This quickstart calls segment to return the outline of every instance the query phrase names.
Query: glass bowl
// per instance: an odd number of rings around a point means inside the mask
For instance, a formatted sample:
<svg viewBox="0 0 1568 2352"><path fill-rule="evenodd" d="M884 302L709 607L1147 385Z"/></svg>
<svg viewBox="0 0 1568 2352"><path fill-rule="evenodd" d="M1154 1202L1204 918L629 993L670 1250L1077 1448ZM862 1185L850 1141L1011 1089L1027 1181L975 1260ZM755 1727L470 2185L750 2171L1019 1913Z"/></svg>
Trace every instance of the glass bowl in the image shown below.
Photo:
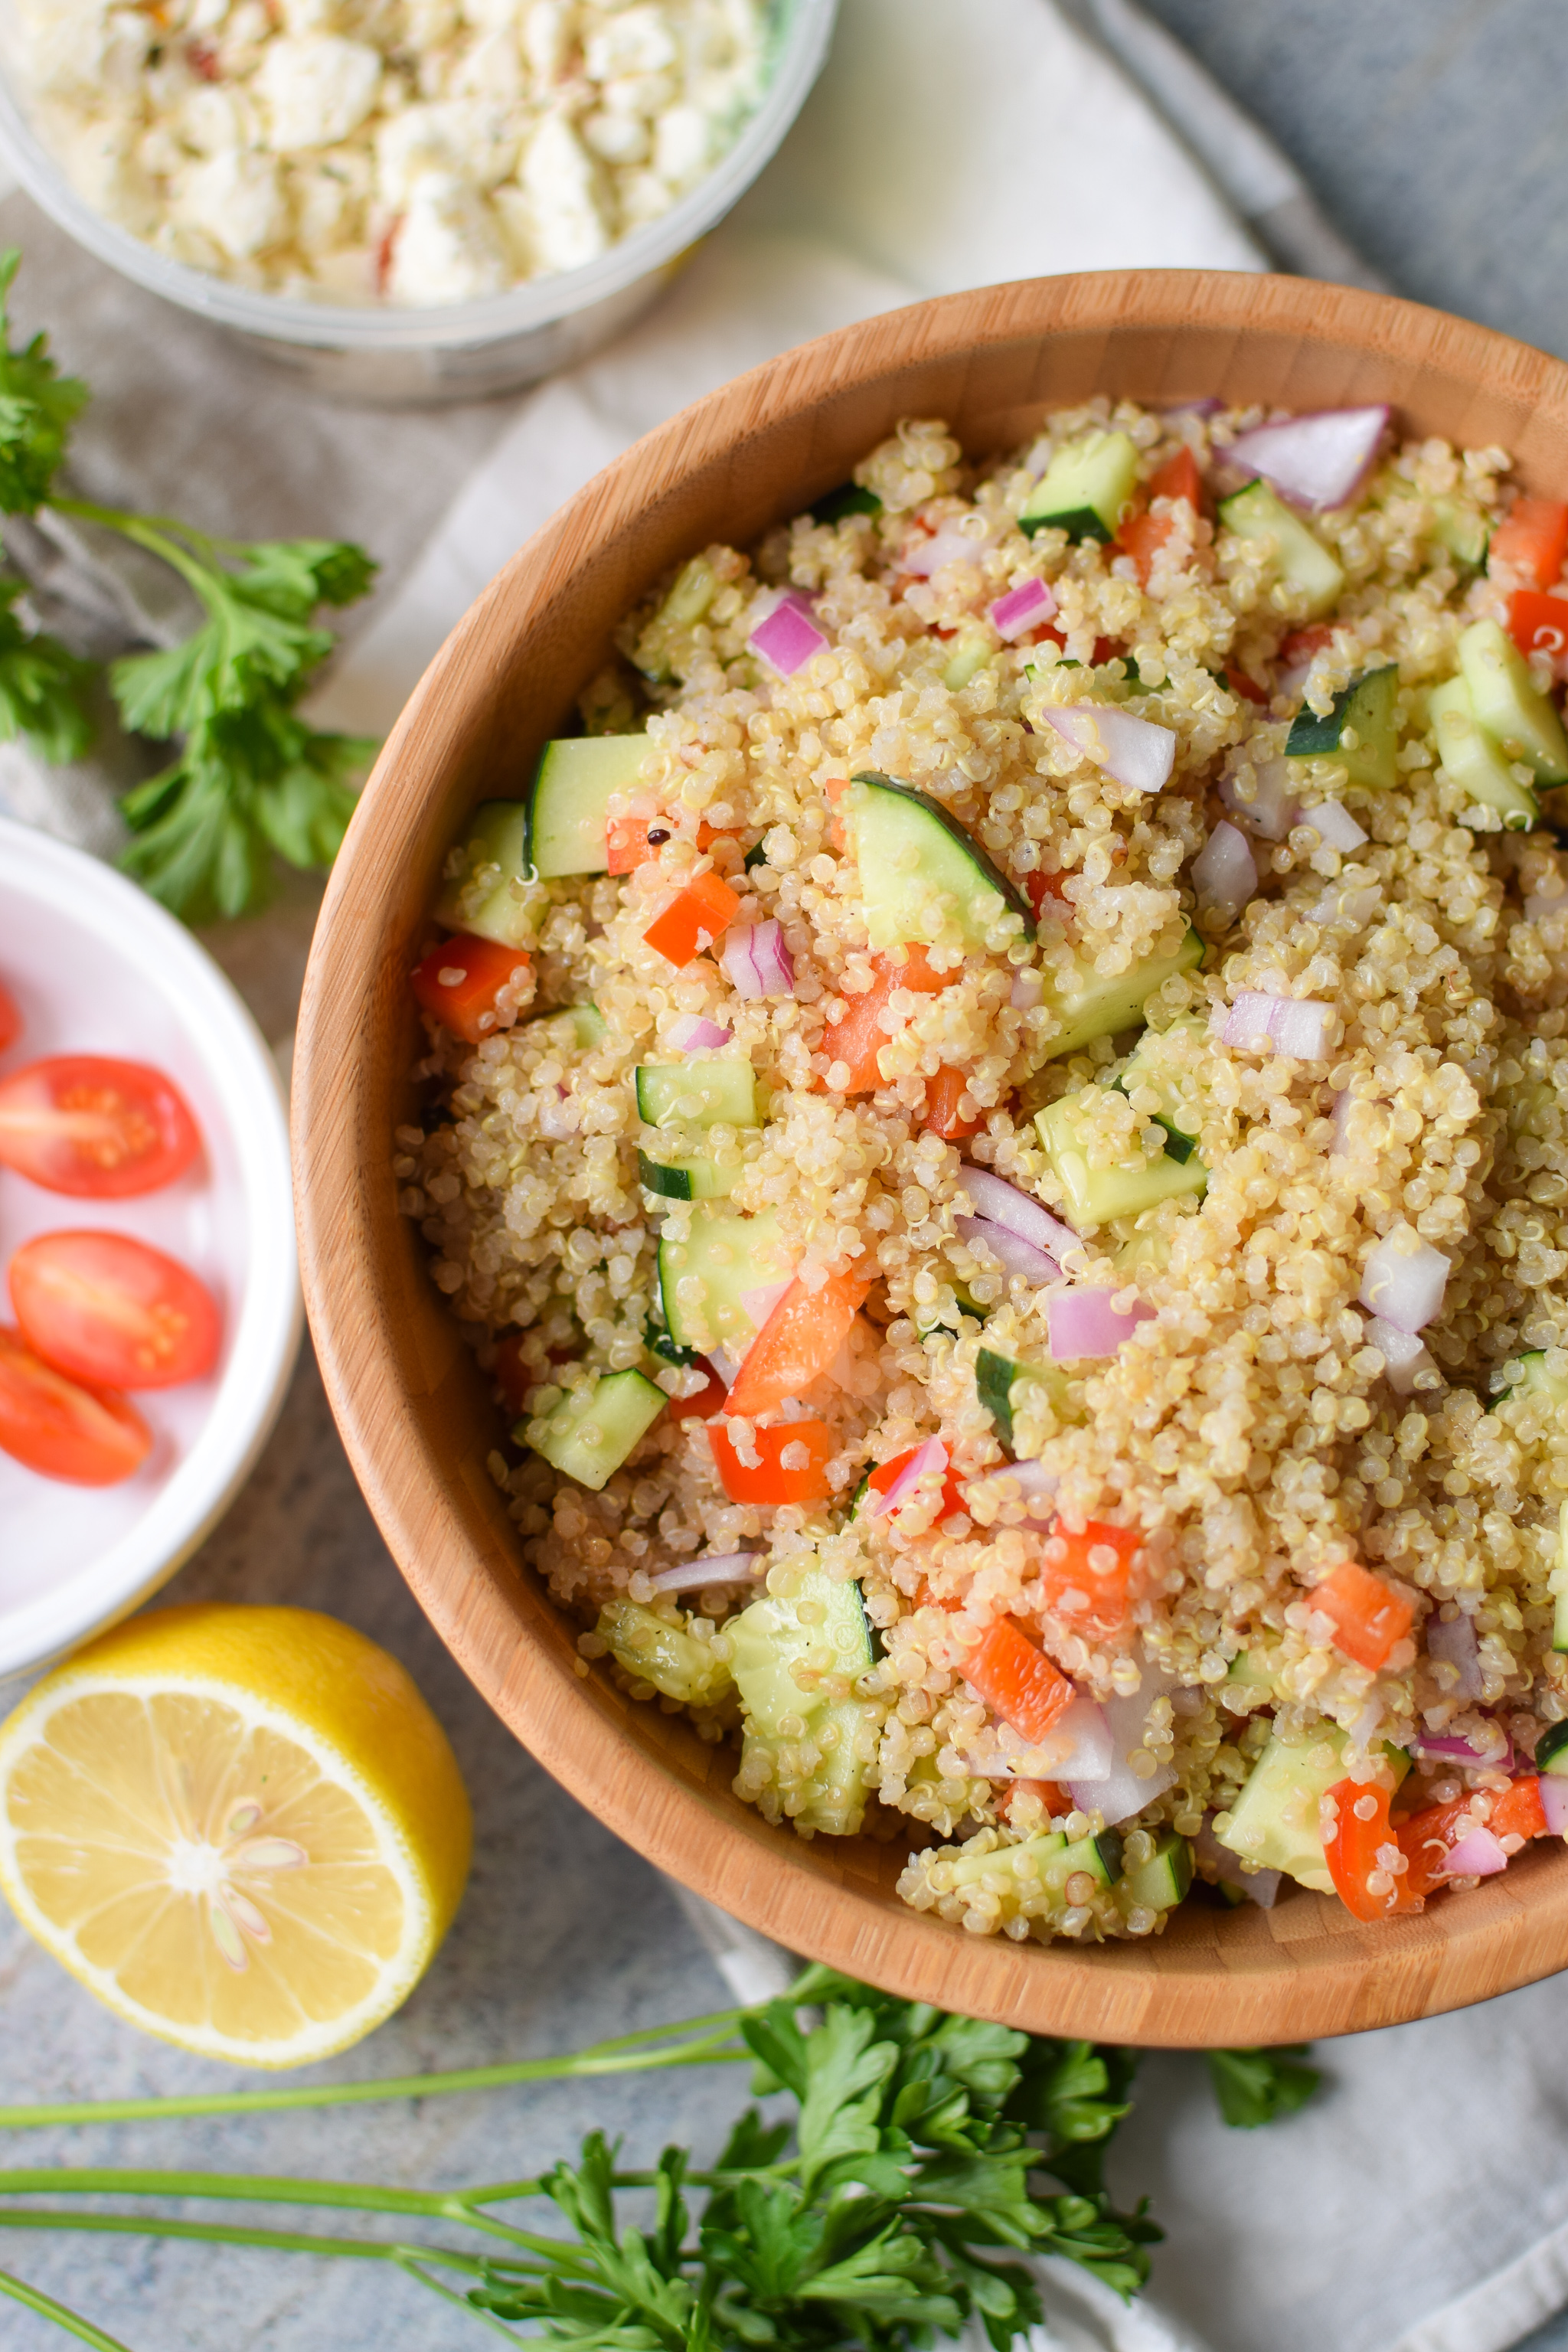
<svg viewBox="0 0 1568 2352"><path fill-rule="evenodd" d="M692 248L732 207L773 159L824 65L838 0L772 0L771 67L763 99L713 170L664 215L628 235L591 263L534 279L475 302L427 307L334 305L255 291L171 258L99 214L78 194L31 127L14 71L4 62L16 47L8 0L0 0L0 149L34 202L96 257L140 286L216 324L234 341L315 393L348 403L377 405L440 404L500 394L573 365L625 327L670 280Z"/></svg>

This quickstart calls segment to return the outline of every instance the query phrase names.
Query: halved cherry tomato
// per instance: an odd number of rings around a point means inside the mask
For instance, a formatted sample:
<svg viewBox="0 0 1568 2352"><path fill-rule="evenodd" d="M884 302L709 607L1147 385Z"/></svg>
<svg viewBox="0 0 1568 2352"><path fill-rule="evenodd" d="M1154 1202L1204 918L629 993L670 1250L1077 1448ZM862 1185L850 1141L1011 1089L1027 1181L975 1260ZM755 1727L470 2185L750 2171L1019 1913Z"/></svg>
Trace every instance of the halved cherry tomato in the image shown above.
<svg viewBox="0 0 1568 2352"><path fill-rule="evenodd" d="M55 1368L92 1385L134 1390L172 1386L206 1375L216 1362L221 1336L219 1311L205 1285L177 1260L132 1236L105 1232L76 1231L39 1234L15 1252L9 1269L10 1297L27 1344Z"/></svg>
<svg viewBox="0 0 1568 2352"><path fill-rule="evenodd" d="M1367 1923L1423 1908L1423 1894L1410 1887L1411 1870L1391 1868L1390 1864L1407 1860L1390 1823L1388 1790L1347 1780L1336 1784L1327 1794L1338 1811L1333 1835L1324 1838L1323 1851L1337 1893L1355 1917Z"/></svg>
<svg viewBox="0 0 1568 2352"><path fill-rule="evenodd" d="M710 869L696 877L678 893L643 934L644 941L676 965L684 965L720 938L740 908L741 899L717 872Z"/></svg>
<svg viewBox="0 0 1568 2352"><path fill-rule="evenodd" d="M825 1423L804 1419L754 1431L753 1441L759 1459L755 1465L743 1465L723 1420L718 1418L708 1423L710 1443L721 1484L730 1500L771 1505L826 1500L830 1491L826 1468L835 1451L835 1439ZM782 1455L794 1446L802 1449L805 1459L785 1464Z"/></svg>
<svg viewBox="0 0 1568 2352"><path fill-rule="evenodd" d="M435 945L410 975L414 992L421 1007L464 1042L477 1044L503 1026L496 1007L500 991L527 973L531 960L527 952L467 933L458 933Z"/></svg>
<svg viewBox="0 0 1568 2352"><path fill-rule="evenodd" d="M1397 1644L1408 1635L1414 1617L1414 1605L1384 1580L1348 1559L1309 1593L1310 1608L1329 1617L1334 1625L1333 1643L1349 1659L1371 1670L1382 1668Z"/></svg>
<svg viewBox="0 0 1568 2352"><path fill-rule="evenodd" d="M22 1025L21 1017L14 1000L4 987L0 984L0 1052L6 1050L20 1034Z"/></svg>
<svg viewBox="0 0 1568 2352"><path fill-rule="evenodd" d="M1076 1696L1073 1685L1009 1618L997 1619L961 1662L960 1673L999 1718L1033 1744L1044 1739Z"/></svg>
<svg viewBox="0 0 1568 2352"><path fill-rule="evenodd" d="M840 1023L826 1026L820 1045L833 1066L843 1062L850 1074L840 1092L850 1095L876 1089L883 1084L877 1056L889 1041L889 1033L880 1023L894 990L902 989L923 994L940 993L958 973L938 973L931 968L924 947L917 943L907 947L901 963L881 953L871 959L875 976L870 989L847 1000L847 1009Z"/></svg>
<svg viewBox="0 0 1568 2352"><path fill-rule="evenodd" d="M839 1350L869 1287L869 1277L847 1271L831 1274L814 1290L795 1276L776 1301L742 1360L729 1395L727 1413L750 1418L772 1410L790 1397L797 1397L826 1370Z"/></svg>
<svg viewBox="0 0 1568 2352"><path fill-rule="evenodd" d="M98 1055L60 1055L40 1059L0 1081L0 1165L9 1166L46 1189L79 1197L116 1198L148 1192L171 1182L191 1164L202 1148L199 1129L181 1093L161 1072L146 1065Z"/></svg>
<svg viewBox="0 0 1568 2352"><path fill-rule="evenodd" d="M1488 555L1488 571L1494 572L1500 565L1529 578L1538 589L1548 590L1559 578L1568 549L1568 502L1521 496L1492 535Z"/></svg>
<svg viewBox="0 0 1568 2352"><path fill-rule="evenodd" d="M959 1106L968 1079L963 1070L944 1065L927 1083L925 1109L921 1123L925 1129L950 1140L965 1139L977 1134L984 1122L981 1115L961 1116Z"/></svg>
<svg viewBox="0 0 1568 2352"><path fill-rule="evenodd" d="M1039 1580L1047 1605L1058 1615L1090 1623L1107 1635L1125 1624L1132 1595L1132 1563L1143 1541L1140 1530L1089 1521L1080 1532L1070 1531L1058 1519L1045 1545Z"/></svg>
<svg viewBox="0 0 1568 2352"><path fill-rule="evenodd" d="M116 1483L134 1474L152 1448L152 1433L137 1411L120 1394L86 1389L40 1360L16 1331L0 1327L0 1448L37 1474L65 1482L97 1486Z"/></svg>

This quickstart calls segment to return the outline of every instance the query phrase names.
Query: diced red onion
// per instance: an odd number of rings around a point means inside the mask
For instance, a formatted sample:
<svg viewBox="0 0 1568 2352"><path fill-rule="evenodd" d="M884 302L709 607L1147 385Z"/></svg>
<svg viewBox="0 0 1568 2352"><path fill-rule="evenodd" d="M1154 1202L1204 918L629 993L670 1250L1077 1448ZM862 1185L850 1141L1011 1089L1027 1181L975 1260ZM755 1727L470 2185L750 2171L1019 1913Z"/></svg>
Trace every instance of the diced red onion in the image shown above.
<svg viewBox="0 0 1568 2352"><path fill-rule="evenodd" d="M1435 1615L1427 1619L1425 1629L1426 1648L1429 1657L1455 1667L1458 1677L1448 1694L1462 1700L1477 1700L1482 1696L1483 1682L1479 1655L1479 1643L1474 1620L1463 1612L1449 1621Z"/></svg>
<svg viewBox="0 0 1568 2352"><path fill-rule="evenodd" d="M1539 1789L1541 1801L1550 1833L1560 1836L1568 1832L1568 1777L1544 1771L1539 1777Z"/></svg>
<svg viewBox="0 0 1568 2352"><path fill-rule="evenodd" d="M817 654L826 649L829 642L812 619L810 601L802 592L793 591L786 593L752 630L748 642L781 676L792 676Z"/></svg>
<svg viewBox="0 0 1568 2352"><path fill-rule="evenodd" d="M654 1591L659 1592L677 1592L745 1580L756 1580L763 1572L763 1556L744 1551L720 1555L707 1555L660 1571L648 1580Z"/></svg>
<svg viewBox="0 0 1568 2352"><path fill-rule="evenodd" d="M1075 1802L1084 1810L1100 1809L1108 1828L1131 1819L1164 1794L1177 1780L1174 1764L1160 1765L1145 1779L1132 1771L1129 1757L1143 1744L1149 1711L1154 1698L1171 1687L1169 1677L1155 1677L1152 1686L1146 1675L1144 1685L1129 1697L1114 1696L1102 1703L1102 1711L1112 1741L1110 1768L1097 1787L1087 1776L1078 1786L1068 1783Z"/></svg>
<svg viewBox="0 0 1568 2352"><path fill-rule="evenodd" d="M1447 1853L1444 1875L1452 1877L1491 1875L1507 1868L1508 1857L1497 1837L1484 1825L1477 1824Z"/></svg>
<svg viewBox="0 0 1568 2352"><path fill-rule="evenodd" d="M1057 601L1049 586L1041 580L1030 579L1006 593L989 606L989 617L1002 638L1010 641L1050 618L1058 610Z"/></svg>
<svg viewBox="0 0 1568 2352"><path fill-rule="evenodd" d="M783 1297L791 1286L793 1276L775 1283L758 1286L741 1293L741 1303L760 1331Z"/></svg>
<svg viewBox="0 0 1568 2352"><path fill-rule="evenodd" d="M978 564L985 552L986 541L961 530L954 525L947 522L933 536L913 539L900 558L902 571L913 576L928 578L946 564L960 562Z"/></svg>
<svg viewBox="0 0 1568 2352"><path fill-rule="evenodd" d="M1046 709L1042 715L1065 740L1124 785L1146 793L1158 793L1171 778L1177 740L1174 731L1111 705L1084 705Z"/></svg>
<svg viewBox="0 0 1568 2352"><path fill-rule="evenodd" d="M946 1447L940 1439L933 1438L924 1441L885 1491L868 1490L865 1506L867 1517L874 1518L894 1512L912 1498L921 1479L929 1473L945 1478L950 1459Z"/></svg>
<svg viewBox="0 0 1568 2352"><path fill-rule="evenodd" d="M1258 879L1256 862L1245 835L1232 824L1224 820L1215 824L1204 846L1193 862L1190 874L1200 907L1231 919L1256 896Z"/></svg>
<svg viewBox="0 0 1568 2352"><path fill-rule="evenodd" d="M979 1217L1005 1227L1046 1253L1058 1256L1063 1251L1081 1246L1079 1236L1024 1190L991 1171L972 1164L961 1168L956 1182Z"/></svg>
<svg viewBox="0 0 1568 2352"><path fill-rule="evenodd" d="M1140 1322L1153 1318L1153 1310L1142 1302L1134 1302L1130 1311L1121 1311L1111 1303L1122 1295L1119 1290L1106 1287L1082 1286L1052 1292L1047 1302L1050 1352L1054 1360L1066 1361L1114 1355Z"/></svg>
<svg viewBox="0 0 1568 2352"><path fill-rule="evenodd" d="M1343 921L1358 929L1364 928L1383 902L1381 887L1375 883L1349 887L1336 879L1329 883L1309 911L1309 919L1322 927Z"/></svg>
<svg viewBox="0 0 1568 2352"><path fill-rule="evenodd" d="M1023 967L1015 973L1009 994L1009 1003L1015 1010L1032 1010L1042 1002L1044 993L1044 976L1033 967Z"/></svg>
<svg viewBox="0 0 1568 2352"><path fill-rule="evenodd" d="M1058 1476L1037 1459L1011 1463L1003 1469L989 1474L986 1482L992 1492L1002 1496L1011 1485L1026 1507L1023 1526L1044 1532L1054 1526L1056 1517L1052 1505L1058 1483Z"/></svg>
<svg viewBox="0 0 1568 2352"><path fill-rule="evenodd" d="M1322 511L1348 502L1374 457L1390 417L1387 405L1377 405L1310 414L1261 425L1239 436L1224 454L1228 462L1260 475L1292 503Z"/></svg>
<svg viewBox="0 0 1568 2352"><path fill-rule="evenodd" d="M1283 841L1298 821L1300 814L1294 782L1288 761L1281 755L1258 762L1235 754L1227 761L1217 786L1219 800L1256 835L1270 841ZM1238 781L1244 766L1250 769L1256 787L1253 799L1243 799Z"/></svg>
<svg viewBox="0 0 1568 2352"><path fill-rule="evenodd" d="M1061 1278L1061 1268L1054 1258L1012 1230L988 1218L959 1215L954 1218L954 1230L969 1245L987 1249L1010 1277L1015 1276L1042 1286Z"/></svg>
<svg viewBox="0 0 1568 2352"><path fill-rule="evenodd" d="M1232 1047L1254 1051L1275 1050L1302 1060L1321 1060L1327 1055L1329 1036L1334 1018L1334 1008L1327 1003L1275 996L1254 991L1240 991L1221 1031L1223 1044Z"/></svg>
<svg viewBox="0 0 1568 2352"><path fill-rule="evenodd" d="M1240 1857L1219 1842L1211 1826L1212 1816L1205 1820L1194 1841L1195 1856L1212 1866L1218 1881L1237 1890L1261 1908L1272 1908L1277 1899L1282 1874L1277 1870L1260 1870L1249 1873L1244 1868Z"/></svg>
<svg viewBox="0 0 1568 2352"><path fill-rule="evenodd" d="M1350 852L1364 845L1370 837L1347 808L1340 802L1331 799L1300 812L1299 822L1314 829L1323 844L1342 852Z"/></svg>
<svg viewBox="0 0 1568 2352"><path fill-rule="evenodd" d="M721 1346L711 1347L706 1352L705 1360L726 1391L732 1387L741 1367L741 1359L731 1350Z"/></svg>
<svg viewBox="0 0 1568 2352"><path fill-rule="evenodd" d="M1113 1769L1113 1738L1102 1707L1088 1695L1079 1692L1052 1729L1047 1745L1053 1759L1051 1777L1069 1786L1075 1781L1086 1788L1104 1782Z"/></svg>
<svg viewBox="0 0 1568 2352"><path fill-rule="evenodd" d="M1417 1374L1433 1367L1433 1360L1424 1342L1415 1335L1408 1334L1381 1317L1372 1317L1364 1328L1367 1343L1384 1354L1387 1384L1396 1395L1408 1395L1415 1391Z"/></svg>
<svg viewBox="0 0 1568 2352"><path fill-rule="evenodd" d="M1451 1262L1405 1225L1378 1242L1368 1255L1358 1297L1362 1305L1402 1332L1412 1335L1421 1331L1440 1313Z"/></svg>
<svg viewBox="0 0 1568 2352"><path fill-rule="evenodd" d="M733 1032L697 1014L681 1015L670 1027L667 1041L673 1049L683 1053L721 1048L731 1042Z"/></svg>
<svg viewBox="0 0 1568 2352"><path fill-rule="evenodd" d="M781 997L792 994L795 980L793 961L784 940L781 924L771 919L727 934L719 961L737 994L743 999Z"/></svg>
<svg viewBox="0 0 1568 2352"><path fill-rule="evenodd" d="M1411 1743L1415 1754L1430 1759L1498 1769L1511 1773L1515 1761L1511 1740L1497 1727L1499 1745L1492 1743L1484 1747L1478 1741L1461 1735L1435 1735L1418 1733Z"/></svg>

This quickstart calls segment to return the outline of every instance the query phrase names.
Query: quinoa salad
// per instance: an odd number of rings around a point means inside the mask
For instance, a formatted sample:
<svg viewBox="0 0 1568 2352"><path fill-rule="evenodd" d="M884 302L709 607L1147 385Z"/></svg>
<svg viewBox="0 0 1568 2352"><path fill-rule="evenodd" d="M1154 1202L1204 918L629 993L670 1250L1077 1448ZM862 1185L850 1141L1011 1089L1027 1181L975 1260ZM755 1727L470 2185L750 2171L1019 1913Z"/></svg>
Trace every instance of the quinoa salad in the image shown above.
<svg viewBox="0 0 1568 2352"><path fill-rule="evenodd" d="M567 735L455 845L413 986L425 1016L425 1120L396 1134L399 1192L513 1431L489 1456L531 1567L578 1628L578 1664L731 1748L736 1794L803 1836L868 1834L902 1846L901 1896L972 1933L1088 1941L1155 1934L1184 1900L1269 1906L1300 1883L1379 1923L1499 1871L1568 1826L1568 877L1552 813L1568 768L1557 690L1568 647L1568 505L1520 490L1506 451L1412 439L1377 406L1296 417L1199 401L1164 413L1102 402L1050 416L1028 450L971 463L941 421L907 421L837 490L749 550L708 546L629 615Z"/></svg>
<svg viewBox="0 0 1568 2352"><path fill-rule="evenodd" d="M337 303L430 305L472 300L595 259L629 232L661 216L718 163L761 98L770 47L768 0L18 0L17 68L39 131L79 194L103 215L175 259L259 290Z"/></svg>

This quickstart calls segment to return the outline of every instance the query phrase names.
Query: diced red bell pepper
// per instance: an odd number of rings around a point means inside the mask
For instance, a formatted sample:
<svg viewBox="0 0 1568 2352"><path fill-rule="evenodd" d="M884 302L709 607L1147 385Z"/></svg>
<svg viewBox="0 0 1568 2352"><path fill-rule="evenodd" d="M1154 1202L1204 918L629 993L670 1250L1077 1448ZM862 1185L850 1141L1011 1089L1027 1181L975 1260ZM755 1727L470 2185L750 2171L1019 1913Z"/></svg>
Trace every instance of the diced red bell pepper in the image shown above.
<svg viewBox="0 0 1568 2352"><path fill-rule="evenodd" d="M1022 887L1037 919L1041 915L1047 899L1066 905L1063 887L1067 876L1063 870L1047 875L1036 870L1022 877Z"/></svg>
<svg viewBox="0 0 1568 2352"><path fill-rule="evenodd" d="M693 1368L703 1371L705 1386L689 1397L670 1398L668 1407L668 1417L674 1422L699 1416L706 1421L724 1409L726 1394L722 1382L706 1360L700 1358Z"/></svg>
<svg viewBox="0 0 1568 2352"><path fill-rule="evenodd" d="M1414 1605L1380 1577L1347 1559L1309 1593L1310 1605L1334 1622L1334 1644L1353 1662L1373 1671L1383 1667L1398 1643L1408 1636L1414 1618Z"/></svg>
<svg viewBox="0 0 1568 2352"><path fill-rule="evenodd" d="M1526 577L1540 590L1549 589L1560 577L1568 550L1568 502L1522 496L1492 534L1488 559L1488 571L1496 572L1500 566Z"/></svg>
<svg viewBox="0 0 1568 2352"><path fill-rule="evenodd" d="M721 936L740 908L740 898L714 870L701 873L681 889L642 935L646 942L677 966L686 964Z"/></svg>
<svg viewBox="0 0 1568 2352"><path fill-rule="evenodd" d="M1092 667L1099 667L1123 655L1126 649L1121 642L1100 636L1095 641L1090 658ZM1067 644L1066 633L1047 622L1017 642L1025 644L1050 641L1064 650Z"/></svg>
<svg viewBox="0 0 1568 2352"><path fill-rule="evenodd" d="M1044 1548L1040 1581L1047 1604L1058 1615L1090 1622L1107 1636L1125 1624L1133 1595L1133 1563L1144 1539L1139 1530L1090 1521L1079 1532L1070 1531L1058 1519ZM1114 1555L1110 1563L1096 1564L1094 1555L1107 1551Z"/></svg>
<svg viewBox="0 0 1568 2352"><path fill-rule="evenodd" d="M1443 1884L1448 1874L1447 1857L1453 1847L1477 1822L1468 1795L1427 1808L1400 1822L1396 1834L1397 1842L1410 1866L1404 1881L1407 1894L1423 1896Z"/></svg>
<svg viewBox="0 0 1568 2352"><path fill-rule="evenodd" d="M500 1019L495 1006L500 991L530 967L527 952L471 935L458 932L432 948L411 974L414 992L421 1006L463 1041L475 1045L508 1024Z"/></svg>
<svg viewBox="0 0 1568 2352"><path fill-rule="evenodd" d="M658 856L659 851L677 831L667 817L657 814L647 817L623 817L610 821L606 826L607 872L614 877L633 871ZM704 821L699 824L695 840L699 850L704 853L721 835Z"/></svg>
<svg viewBox="0 0 1568 2352"><path fill-rule="evenodd" d="M1421 1909L1424 1895L1410 1888L1411 1868L1393 1868L1390 1864L1408 1861L1391 1826L1389 1790L1346 1779L1327 1792L1337 1811L1337 1828L1322 1842L1325 1858L1337 1892L1355 1917L1367 1923Z"/></svg>
<svg viewBox="0 0 1568 2352"><path fill-rule="evenodd" d="M1266 707L1271 699L1268 689L1258 684L1235 665L1228 665L1226 671L1226 680L1228 689L1242 698L1260 707Z"/></svg>
<svg viewBox="0 0 1568 2352"><path fill-rule="evenodd" d="M1510 595L1508 607L1510 633L1522 655L1543 654L1549 657L1555 676L1568 676L1568 599L1534 589L1521 589Z"/></svg>
<svg viewBox="0 0 1568 2352"><path fill-rule="evenodd" d="M1170 537L1173 527L1170 515L1156 516L1149 509L1155 499L1187 502L1198 514L1202 511L1203 482L1193 451L1184 447L1157 470L1146 488L1149 504L1125 520L1116 534L1118 547L1132 557L1141 580L1146 586L1155 556Z"/></svg>
<svg viewBox="0 0 1568 2352"><path fill-rule="evenodd" d="M921 1126L950 1141L969 1139L979 1132L984 1121L979 1114L963 1116L959 1107L968 1079L963 1069L944 1065L927 1083L925 1109Z"/></svg>
<svg viewBox="0 0 1568 2352"><path fill-rule="evenodd" d="M1330 643L1334 633L1332 624L1314 622L1290 633L1282 640L1279 649L1279 659L1283 667L1293 668L1310 662L1318 651Z"/></svg>
<svg viewBox="0 0 1568 2352"><path fill-rule="evenodd" d="M826 1026L821 1045L831 1064L845 1063L850 1075L841 1091L849 1095L873 1090L883 1083L877 1057L889 1038L879 1019L897 988L927 994L940 992L957 973L936 973L931 967L923 946L912 944L905 950L902 962L884 954L872 958L875 977L870 990L847 999L847 1009L839 1024Z"/></svg>
<svg viewBox="0 0 1568 2352"><path fill-rule="evenodd" d="M835 1440L826 1424L816 1420L800 1420L754 1431L753 1442L760 1459L754 1467L742 1465L723 1419L708 1423L710 1441L719 1475L728 1497L734 1502L778 1505L826 1500L830 1491L826 1468L835 1451ZM803 1449L804 1457L786 1464L782 1457L792 1448Z"/></svg>
<svg viewBox="0 0 1568 2352"><path fill-rule="evenodd" d="M960 1670L963 1677L1000 1719L1033 1744L1044 1740L1075 1697L1074 1685L1009 1618L994 1621L979 1642L962 1661Z"/></svg>
<svg viewBox="0 0 1568 2352"><path fill-rule="evenodd" d="M1047 1816L1053 1819L1060 1819L1074 1810L1073 1799L1055 1781L1024 1778L1004 1784L994 1797L995 1810L1004 1820L1011 1821L1015 1801L1020 1797L1034 1796L1038 1798Z"/></svg>
<svg viewBox="0 0 1568 2352"><path fill-rule="evenodd" d="M911 1447L896 1455L871 1472L867 1482L871 1491L880 1494L886 1493L916 1454L918 1447ZM965 1507L962 1485L955 1472L950 1467L944 1477L942 1493L942 1507L937 1523L950 1515L963 1511ZM957 1607L957 1603L937 1601L926 1586L917 1606L928 1602L945 1607Z"/></svg>
<svg viewBox="0 0 1568 2352"><path fill-rule="evenodd" d="M4 987L0 985L0 1053L7 1048L20 1034L22 1026L21 1015L12 998Z"/></svg>
<svg viewBox="0 0 1568 2352"><path fill-rule="evenodd" d="M1151 501L1163 498L1176 501L1184 500L1201 514L1205 501L1205 483L1194 452L1184 445L1159 467L1148 483L1148 492Z"/></svg>
<svg viewBox="0 0 1568 2352"><path fill-rule="evenodd" d="M772 1410L790 1397L798 1397L825 1372L837 1353L869 1288L869 1277L855 1273L830 1274L814 1291L796 1276L778 1298L742 1360L729 1396L727 1412L750 1418Z"/></svg>
<svg viewBox="0 0 1568 2352"><path fill-rule="evenodd" d="M1539 1776L1529 1772L1513 1780L1507 1790L1493 1798L1488 1826L1499 1839L1512 1835L1527 1842L1548 1832L1548 1823L1541 1799Z"/></svg>

